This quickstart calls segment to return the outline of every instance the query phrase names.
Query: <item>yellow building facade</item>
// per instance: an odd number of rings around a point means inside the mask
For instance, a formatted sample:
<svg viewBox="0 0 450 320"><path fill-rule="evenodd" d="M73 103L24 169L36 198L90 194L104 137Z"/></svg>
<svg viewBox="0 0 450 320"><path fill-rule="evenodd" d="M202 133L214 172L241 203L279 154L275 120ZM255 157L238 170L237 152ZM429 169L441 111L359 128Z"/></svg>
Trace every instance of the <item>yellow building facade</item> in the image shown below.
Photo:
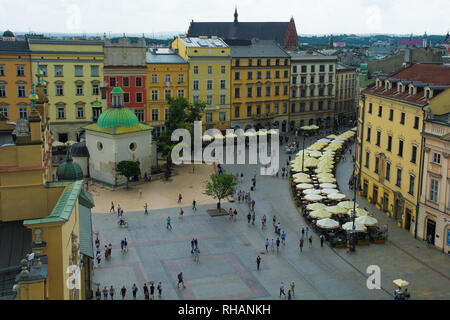
<svg viewBox="0 0 450 320"><path fill-rule="evenodd" d="M245 129L252 127L257 129L264 128L268 129L273 127L286 133L288 118L289 90L290 74L290 56L274 42L269 40L258 40L254 39L250 41L240 41L240 44L234 45L230 42L232 60L231 69L231 127Z"/></svg>
<svg viewBox="0 0 450 320"><path fill-rule="evenodd" d="M27 119L28 115L29 100L28 98L31 87L31 56L27 41L16 39L12 32L6 31L0 41L0 111L10 122L14 122L20 117Z"/></svg>
<svg viewBox="0 0 450 320"><path fill-rule="evenodd" d="M168 48L151 48L147 53L146 86L147 94L146 111L148 122L154 129L154 136L159 136L164 127L164 124L167 119L168 111L168 96L173 97L182 96L189 100L189 85L188 76L189 66L187 62L179 56L172 50Z"/></svg>
<svg viewBox="0 0 450 320"><path fill-rule="evenodd" d="M81 127L96 121L102 110L106 105L106 99L102 99L100 87L104 87L103 72L103 63L104 57L102 41L80 40L61 40L29 39L29 47L31 51L32 67L36 68L38 61L44 74L44 79L47 84L46 90L49 100L49 115L51 129L58 141L65 142L69 140L78 141L82 131Z"/></svg>
<svg viewBox="0 0 450 320"><path fill-rule="evenodd" d="M358 124L357 168L360 175L361 192L371 203L375 204L390 216L398 220L398 225L417 236L417 225L419 201L422 185L423 159L423 151L422 134L424 117L428 108L436 114L448 112L449 90L444 91L442 85L446 83L450 84L449 74L450 68L443 66L421 65L417 64L409 67L387 78L378 78L375 84L362 91Z"/></svg>
<svg viewBox="0 0 450 320"><path fill-rule="evenodd" d="M336 69L336 85L335 108L335 119L338 125L351 125L356 119L356 111L359 101L358 96L359 78L355 67L351 67L340 64L337 64Z"/></svg>
<svg viewBox="0 0 450 320"><path fill-rule="evenodd" d="M230 109L230 69L231 63L230 48L222 39L215 37L200 37L196 38L178 37L171 44L171 48L182 58L189 63L189 73L188 77L189 85L189 101L192 103L201 102L205 102L206 106L202 120L205 129L215 128L220 130L224 130L230 127L231 114Z"/></svg>

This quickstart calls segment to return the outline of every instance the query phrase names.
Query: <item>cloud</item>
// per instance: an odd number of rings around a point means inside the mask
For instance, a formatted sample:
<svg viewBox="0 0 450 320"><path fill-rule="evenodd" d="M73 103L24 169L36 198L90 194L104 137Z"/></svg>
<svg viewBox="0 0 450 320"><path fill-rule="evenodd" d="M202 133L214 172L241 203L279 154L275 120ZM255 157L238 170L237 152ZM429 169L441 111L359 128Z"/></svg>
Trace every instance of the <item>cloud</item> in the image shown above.
<svg viewBox="0 0 450 320"><path fill-rule="evenodd" d="M378 6L373 5L368 7L365 11L366 15L366 24L369 29L369 30L376 31L380 31L382 22L381 21L381 11Z"/></svg>

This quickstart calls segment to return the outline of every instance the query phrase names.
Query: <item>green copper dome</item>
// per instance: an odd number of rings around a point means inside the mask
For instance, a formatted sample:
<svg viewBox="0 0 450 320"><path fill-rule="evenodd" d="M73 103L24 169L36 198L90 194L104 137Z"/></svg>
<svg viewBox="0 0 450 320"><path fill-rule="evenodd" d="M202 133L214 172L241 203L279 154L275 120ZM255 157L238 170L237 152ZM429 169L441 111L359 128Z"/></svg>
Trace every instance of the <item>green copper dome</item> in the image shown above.
<svg viewBox="0 0 450 320"><path fill-rule="evenodd" d="M70 147L67 156L66 161L59 166L56 173L59 182L60 181L72 181L79 180L83 179L83 173L81 168L77 163L73 162L72 155L71 157Z"/></svg>
<svg viewBox="0 0 450 320"><path fill-rule="evenodd" d="M140 122L134 112L127 108L121 107L119 108L115 107L111 107L102 112L98 120L97 124L99 128L107 128L119 126L132 127Z"/></svg>

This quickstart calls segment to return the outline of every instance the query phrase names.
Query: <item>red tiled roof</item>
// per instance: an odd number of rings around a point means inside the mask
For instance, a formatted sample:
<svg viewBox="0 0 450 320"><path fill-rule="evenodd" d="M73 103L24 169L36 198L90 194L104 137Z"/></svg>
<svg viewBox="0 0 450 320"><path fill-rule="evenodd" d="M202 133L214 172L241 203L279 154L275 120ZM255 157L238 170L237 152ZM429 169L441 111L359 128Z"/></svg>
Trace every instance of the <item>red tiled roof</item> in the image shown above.
<svg viewBox="0 0 450 320"><path fill-rule="evenodd" d="M420 91L416 94L410 97L407 90L402 93L398 93L396 86L389 90L385 91L384 86L378 88L374 85L367 88L363 91L364 93L376 95L388 98L400 100L407 102L413 103L424 107L427 103L427 101L424 97L424 92Z"/></svg>
<svg viewBox="0 0 450 320"><path fill-rule="evenodd" d="M402 70L390 76L392 77L405 80L414 81L420 81L424 83L431 83L435 85L450 85L450 66L441 65L421 64L414 64L409 67Z"/></svg>

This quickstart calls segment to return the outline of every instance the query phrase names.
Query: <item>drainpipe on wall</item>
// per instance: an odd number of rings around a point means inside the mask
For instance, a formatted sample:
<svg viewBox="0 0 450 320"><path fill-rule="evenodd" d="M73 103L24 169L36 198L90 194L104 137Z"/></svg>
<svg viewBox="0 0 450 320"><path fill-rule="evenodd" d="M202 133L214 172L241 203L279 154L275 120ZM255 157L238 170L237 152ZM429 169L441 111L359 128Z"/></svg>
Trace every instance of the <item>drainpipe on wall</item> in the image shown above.
<svg viewBox="0 0 450 320"><path fill-rule="evenodd" d="M428 104L423 107L422 106L423 119L421 135L421 148L420 153L419 174L418 199L417 198L416 210L415 225L414 236L416 240L417 238L418 220L419 216L419 212L420 200L422 192L423 183L424 155L424 151L425 139L424 134L425 128L426 112L430 109L429 104Z"/></svg>

